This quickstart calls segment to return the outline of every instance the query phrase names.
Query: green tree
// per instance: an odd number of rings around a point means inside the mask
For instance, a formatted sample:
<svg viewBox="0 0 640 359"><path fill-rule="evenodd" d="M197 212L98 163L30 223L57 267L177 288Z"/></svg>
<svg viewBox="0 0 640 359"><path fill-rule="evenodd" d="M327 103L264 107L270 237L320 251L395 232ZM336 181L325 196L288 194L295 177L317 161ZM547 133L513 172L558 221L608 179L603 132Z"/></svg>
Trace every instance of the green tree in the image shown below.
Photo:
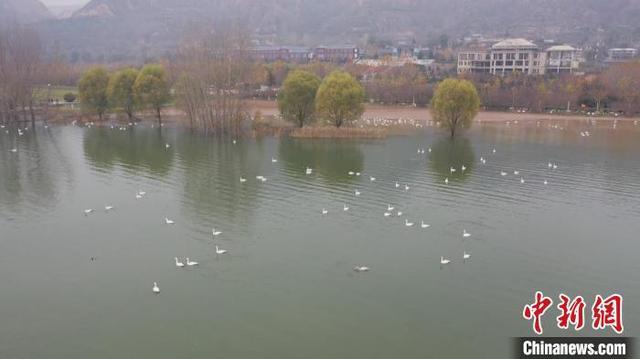
<svg viewBox="0 0 640 359"><path fill-rule="evenodd" d="M351 122L359 118L364 111L364 91L360 84L348 73L341 71L334 71L325 78L319 87L316 98L316 110L318 114L328 122L340 128L344 123Z"/></svg>
<svg viewBox="0 0 640 359"><path fill-rule="evenodd" d="M284 119L288 121L293 122L301 128L304 124L312 121L315 109L315 101L317 92L321 82L320 78L312 73L300 70L295 70L288 75L278 96L278 107Z"/></svg>
<svg viewBox="0 0 640 359"><path fill-rule="evenodd" d="M95 112L98 116L101 121L104 114L107 110L109 105L107 92L109 81L109 75L106 69L102 67L95 67L84 73L79 83L79 95L82 106L86 109Z"/></svg>
<svg viewBox="0 0 640 359"><path fill-rule="evenodd" d="M134 92L140 106L152 108L156 113L160 125L162 122L161 111L162 107L170 101L170 90L166 72L162 65L154 64L147 65L140 71L133 87Z"/></svg>
<svg viewBox="0 0 640 359"><path fill-rule="evenodd" d="M128 68L119 71L113 74L110 79L107 93L108 95L109 102L111 106L120 108L123 112L127 114L129 121L132 121L135 110L137 106L137 99L134 92L134 85L138 76L138 71L132 68Z"/></svg>
<svg viewBox="0 0 640 359"><path fill-rule="evenodd" d="M75 93L69 92L67 93L65 93L63 97L64 101L68 103L72 103L75 102L77 97Z"/></svg>
<svg viewBox="0 0 640 359"><path fill-rule="evenodd" d="M475 87L472 83L466 80L452 79L447 79L439 83L431 103L431 112L435 120L443 123L450 132L452 138L454 137L457 129L469 127L473 119L478 113L480 106L480 100Z"/></svg>

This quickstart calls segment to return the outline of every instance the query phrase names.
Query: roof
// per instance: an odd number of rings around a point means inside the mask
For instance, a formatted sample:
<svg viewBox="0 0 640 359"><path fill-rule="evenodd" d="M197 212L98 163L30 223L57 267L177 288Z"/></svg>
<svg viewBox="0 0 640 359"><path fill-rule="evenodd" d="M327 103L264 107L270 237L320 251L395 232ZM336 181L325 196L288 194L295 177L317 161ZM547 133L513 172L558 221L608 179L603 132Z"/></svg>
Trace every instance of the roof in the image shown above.
<svg viewBox="0 0 640 359"><path fill-rule="evenodd" d="M493 45L491 49L496 49L517 48L533 48L531 49L537 48L537 45L525 39L519 38L515 38L513 39L506 39L499 42Z"/></svg>
<svg viewBox="0 0 640 359"><path fill-rule="evenodd" d="M568 45L557 45L555 46L550 47L545 51L573 51L577 50L573 47Z"/></svg>

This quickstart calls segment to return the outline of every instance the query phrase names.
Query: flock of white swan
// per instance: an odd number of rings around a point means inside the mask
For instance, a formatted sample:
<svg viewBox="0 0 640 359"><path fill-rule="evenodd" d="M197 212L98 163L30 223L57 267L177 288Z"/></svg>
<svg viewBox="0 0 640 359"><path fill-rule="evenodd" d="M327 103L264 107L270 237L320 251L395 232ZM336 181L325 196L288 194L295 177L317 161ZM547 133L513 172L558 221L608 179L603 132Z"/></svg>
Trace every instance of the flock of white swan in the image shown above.
<svg viewBox="0 0 640 359"><path fill-rule="evenodd" d="M198 262L186 257L183 263L178 256L174 258L176 268L192 267L199 266ZM383 214L384 217L403 217L403 212L395 209L391 204L388 204ZM358 265L352 268L356 272L361 273L370 271L371 267L364 265ZM458 169L450 166L449 171L451 175L455 174L458 170L463 173L467 170L467 166L463 165ZM394 184L396 189L402 189L407 193L411 187L407 184L401 185L397 180ZM215 248L216 255L223 255L228 253L228 250L220 248L216 243ZM440 266L452 263L451 259L441 256L440 259ZM139 200L143 199L146 194L144 191L136 191L135 198ZM427 229L432 226L421 219L419 224L421 229ZM161 291L157 282L153 282L152 292L157 294ZM426 149L418 148L417 153L419 154L432 153L432 148ZM26 127L23 129L18 128L17 136L22 136L30 129ZM462 256L462 260L466 261L471 258L471 254L464 250ZM407 227L413 227L417 224L405 218L404 225ZM557 163L548 162L547 167L552 170L558 169ZM165 216L164 221L166 225L174 225L175 221ZM214 239L222 234L222 232L213 228L212 235ZM579 131L580 137L590 137L591 133L588 131ZM312 175L314 170L308 166L304 169L305 175ZM462 240L471 237L470 233L463 229L462 234ZM259 175L254 178L261 182L267 182L266 176ZM362 173L354 171L349 171L347 175L359 177ZM325 216L329 215L329 210L323 207L320 215ZM116 208L112 205L106 205L103 209L107 212ZM350 210L349 204L344 203L341 209L345 212ZM83 211L85 216L94 212L94 209L88 208ZM480 156L479 162L484 165L488 162L484 156ZM115 127L111 125L111 129L126 130L126 126ZM15 147L8 150L12 153L17 153L19 148ZM510 175L504 170L498 174L503 177ZM239 179L240 183L246 183L248 178L240 177ZM353 193L357 197L361 195L361 191L357 189ZM520 171L514 169L513 176L520 176ZM375 176L369 176L369 181L374 182L377 180ZM270 161L275 164L279 161L273 156ZM521 175L520 183L525 184L525 178ZM170 149L171 145L167 142L164 149ZM450 182L448 177L443 180L446 185ZM543 184L548 186L548 181L544 179ZM493 154L497 153L495 147L491 152ZM94 123L89 123L86 127L91 127ZM0 125L0 129L5 129L5 125ZM234 146L238 142L233 139ZM639 124L635 120L634 125ZM505 125L510 126L509 121ZM8 128L5 133L9 134ZM616 127L615 121L613 126ZM132 126L136 124L128 124Z"/></svg>

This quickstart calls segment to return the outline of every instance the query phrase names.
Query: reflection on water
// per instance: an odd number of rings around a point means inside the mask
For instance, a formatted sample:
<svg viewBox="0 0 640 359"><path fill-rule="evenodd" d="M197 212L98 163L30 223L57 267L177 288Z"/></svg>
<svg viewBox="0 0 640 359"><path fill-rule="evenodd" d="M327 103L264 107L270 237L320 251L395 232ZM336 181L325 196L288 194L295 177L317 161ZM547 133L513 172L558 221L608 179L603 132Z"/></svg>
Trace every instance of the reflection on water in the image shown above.
<svg viewBox="0 0 640 359"><path fill-rule="evenodd" d="M349 175L349 172L362 172L364 164L364 156L358 144L352 142L344 141L308 140L282 139L278 148L278 154L286 169L291 173L301 177L306 175L304 170L308 167L320 174L324 178L331 182L348 182L354 180L353 175Z"/></svg>
<svg viewBox="0 0 640 359"><path fill-rule="evenodd" d="M452 139L445 136L435 142L432 146L432 151L429 157L430 166L437 175L437 181L442 182L446 177L450 181L457 181L462 182L470 177L475 166L476 158L469 138L460 137Z"/></svg>
<svg viewBox="0 0 640 359"><path fill-rule="evenodd" d="M97 167L107 170L119 165L131 171L146 170L157 176L163 176L169 172L173 158L173 151L172 147L166 148L168 142L160 128L152 129L143 129L133 128L123 131L106 127L87 128L83 141L84 152L87 158Z"/></svg>
<svg viewBox="0 0 640 359"><path fill-rule="evenodd" d="M283 139L241 140L234 144L175 129L157 130L141 124L132 129L58 127L0 134L0 358L161 358L204 357L213 352L224 358L330 358L424 358L509 358L510 337L531 335L531 324L522 319L522 305L531 302L534 288L554 297L560 292L587 297L616 291L625 295L625 336L640 334L640 291L637 235L640 231L640 126L599 121L546 121L515 124L482 123L455 140L431 129L408 137L391 137L383 141L306 141ZM200 261L198 268L176 269L174 256ZM545 335L566 335L545 318ZM354 265L371 266L369 273L354 273ZM214 244L230 251L226 256L215 255ZM162 292L154 297L150 287L157 280ZM451 265L440 268L440 256L452 259ZM383 216L389 203L397 208L391 216ZM212 226L224 233L213 240ZM472 254L470 261L462 262L463 251ZM601 335L585 328L581 335ZM134 197L140 189L147 193L142 199ZM432 226L423 230L419 224L423 220ZM430 146L432 153L415 153ZM418 225L405 227L405 218ZM463 228L472 236L463 240ZM166 226L165 216L176 222Z"/></svg>

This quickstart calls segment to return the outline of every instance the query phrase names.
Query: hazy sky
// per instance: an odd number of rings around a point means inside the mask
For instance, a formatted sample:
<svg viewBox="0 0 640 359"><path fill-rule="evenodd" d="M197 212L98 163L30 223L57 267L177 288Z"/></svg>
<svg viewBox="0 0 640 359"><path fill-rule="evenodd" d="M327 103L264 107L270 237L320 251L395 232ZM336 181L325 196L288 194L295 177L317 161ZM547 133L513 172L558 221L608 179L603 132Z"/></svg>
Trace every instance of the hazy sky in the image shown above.
<svg viewBox="0 0 640 359"><path fill-rule="evenodd" d="M71 5L81 5L85 4L90 0L41 0L45 5L50 6Z"/></svg>

